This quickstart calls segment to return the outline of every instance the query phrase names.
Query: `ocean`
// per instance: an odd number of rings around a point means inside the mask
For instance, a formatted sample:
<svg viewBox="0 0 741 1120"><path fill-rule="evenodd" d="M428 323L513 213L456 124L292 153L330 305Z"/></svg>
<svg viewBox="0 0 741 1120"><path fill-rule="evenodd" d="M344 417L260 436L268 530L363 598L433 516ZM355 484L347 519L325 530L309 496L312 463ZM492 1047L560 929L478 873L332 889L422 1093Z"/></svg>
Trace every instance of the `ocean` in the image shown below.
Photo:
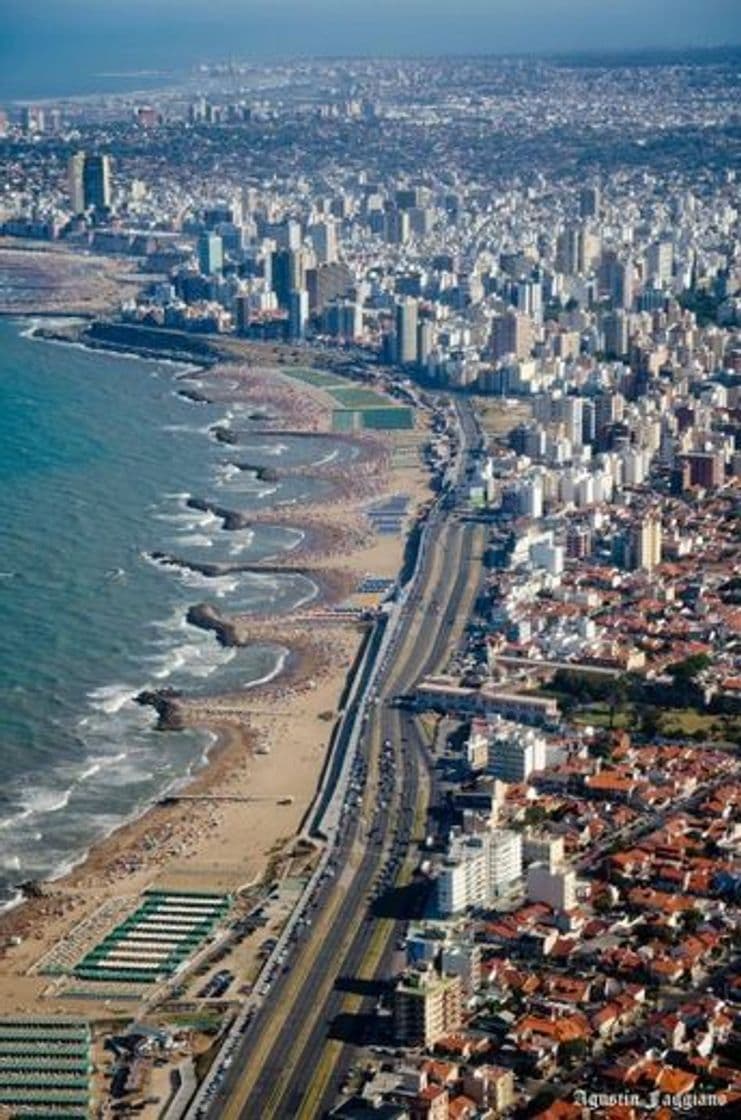
<svg viewBox="0 0 741 1120"><path fill-rule="evenodd" d="M186 507L190 495L231 508L256 511L278 501L295 505L322 492L324 484L310 477L291 476L269 484L229 464L229 449L212 438L213 424L243 429L238 457L262 465L314 462L347 452L332 438L307 441L251 434L247 407L194 404L176 393L184 367L32 339L26 323L0 319L0 483L3 503L0 542L0 753L0 907L16 899L20 881L57 875L80 859L91 843L135 814L202 764L211 739L208 731L159 732L152 711L133 702L140 689L169 686L202 695L242 688L276 673L287 651L271 643L238 650L221 648L215 637L186 623L191 604L210 601L225 610L286 612L317 596L316 584L301 574L235 573L210 579L187 568L160 565L150 555L160 550L188 561L253 562L297 546L301 529L268 525L228 532L218 517Z"/></svg>

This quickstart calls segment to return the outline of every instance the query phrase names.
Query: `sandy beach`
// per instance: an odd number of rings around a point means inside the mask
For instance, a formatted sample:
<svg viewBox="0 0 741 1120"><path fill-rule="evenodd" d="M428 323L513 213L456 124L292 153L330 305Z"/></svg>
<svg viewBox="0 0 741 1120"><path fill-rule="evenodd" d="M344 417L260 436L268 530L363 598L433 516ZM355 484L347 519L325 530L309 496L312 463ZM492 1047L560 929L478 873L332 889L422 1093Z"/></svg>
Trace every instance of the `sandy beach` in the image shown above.
<svg viewBox="0 0 741 1120"><path fill-rule="evenodd" d="M290 851L315 793L347 678L368 627L361 616L378 605L379 596L358 591L365 576L393 579L401 569L407 529L431 494L419 451L427 436L423 427L409 432L342 436L358 448L351 470L320 466L309 470L329 483L327 498L311 504L267 511L261 518L304 530L302 543L279 563L310 570L321 590L318 599L289 616L230 615L221 620L228 626L228 640L241 644L268 639L289 651L279 675L266 684L206 700L177 699L178 716L185 725L210 728L218 736L207 763L181 790L190 800L153 805L146 814L97 843L79 866L0 918L0 1005L10 1013L37 1010L42 999L44 1013L82 1012L95 1020L104 1010L99 1003L56 998L49 978L32 971L45 954L85 919L116 898L135 902L140 891L154 885L177 889L237 891L260 882L269 867ZM235 358L182 382L214 402L249 404L273 431L330 432L332 401L323 390L292 380L275 361L275 347L258 348L262 364L255 364L255 347L249 349L249 365ZM369 501L402 493L409 499L403 534L378 536L363 511ZM338 616L334 609L340 604L356 611ZM240 457L239 444L233 444L235 459Z"/></svg>

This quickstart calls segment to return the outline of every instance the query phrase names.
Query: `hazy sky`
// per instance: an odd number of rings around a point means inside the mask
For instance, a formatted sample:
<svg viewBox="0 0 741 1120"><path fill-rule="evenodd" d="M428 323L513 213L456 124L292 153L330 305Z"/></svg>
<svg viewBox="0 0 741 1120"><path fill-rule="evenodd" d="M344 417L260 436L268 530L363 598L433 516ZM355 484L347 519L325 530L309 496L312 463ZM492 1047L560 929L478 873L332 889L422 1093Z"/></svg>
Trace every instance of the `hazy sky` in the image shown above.
<svg viewBox="0 0 741 1120"><path fill-rule="evenodd" d="M741 43L741 0L0 0L0 80L4 96L12 86L23 96L41 79L61 81L67 73L170 66L210 58L308 54L419 54L548 51L604 48L733 44Z"/></svg>

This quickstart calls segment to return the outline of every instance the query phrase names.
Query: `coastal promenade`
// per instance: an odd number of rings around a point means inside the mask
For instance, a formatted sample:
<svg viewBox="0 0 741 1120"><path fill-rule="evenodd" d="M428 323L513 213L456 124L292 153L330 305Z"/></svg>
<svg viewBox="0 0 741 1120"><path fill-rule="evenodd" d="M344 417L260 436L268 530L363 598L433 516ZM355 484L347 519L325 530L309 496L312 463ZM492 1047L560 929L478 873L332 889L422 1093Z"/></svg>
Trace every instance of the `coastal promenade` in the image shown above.
<svg viewBox="0 0 741 1120"><path fill-rule="evenodd" d="M417 577L409 584L397 632L374 683L374 703L368 706L359 745L368 770L361 804L338 837L336 856L337 876L324 877L312 906L312 925L304 925L290 965L284 967L229 1060L228 1072L205 1109L200 1093L190 1115L261 1117L314 1116L333 1096L347 1060L343 1039L329 1038L335 1023L361 1014L365 1009L364 987L384 971L400 920L407 915L398 903L411 879L414 866L413 844L422 838L431 790L431 777L420 732L410 715L394 706L395 697L407 691L424 673L436 670L462 632L477 591L483 543L483 527L460 518L445 500L429 516ZM470 414L461 427L461 447L449 482L453 491L463 479L472 427ZM380 795L385 776L393 775L391 794ZM430 609L434 600L447 604L439 614ZM383 749L386 744L393 753L393 764Z"/></svg>

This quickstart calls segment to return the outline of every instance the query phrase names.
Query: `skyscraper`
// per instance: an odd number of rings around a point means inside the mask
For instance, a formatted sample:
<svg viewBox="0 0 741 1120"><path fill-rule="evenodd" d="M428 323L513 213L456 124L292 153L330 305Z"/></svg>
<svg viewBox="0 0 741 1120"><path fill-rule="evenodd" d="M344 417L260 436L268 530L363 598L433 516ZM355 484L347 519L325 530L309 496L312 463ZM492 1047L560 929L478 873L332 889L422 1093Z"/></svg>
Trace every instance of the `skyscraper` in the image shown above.
<svg viewBox="0 0 741 1120"><path fill-rule="evenodd" d="M286 218L281 224L278 231L278 235L281 246L285 249L291 251L296 251L300 250L302 243L302 227L300 222L294 219Z"/></svg>
<svg viewBox="0 0 741 1120"><path fill-rule="evenodd" d="M600 266L600 284L602 292L610 298L613 308L627 310L631 310L633 305L634 291L634 270L630 262L620 258L615 250L604 250L602 255Z"/></svg>
<svg viewBox="0 0 741 1120"><path fill-rule="evenodd" d="M443 977L433 971L422 973L413 972L401 978L394 991L393 1012L394 1038L401 1044L431 1046L439 1038L461 1027L462 1019L461 980L459 976Z"/></svg>
<svg viewBox="0 0 741 1120"><path fill-rule="evenodd" d="M418 323L417 338L417 358L419 366L426 366L434 345L434 326L432 321L428 319L424 319Z"/></svg>
<svg viewBox="0 0 741 1120"><path fill-rule="evenodd" d="M100 214L111 209L111 164L110 157L106 155L85 155L83 170L83 186L85 209L92 209Z"/></svg>
<svg viewBox="0 0 741 1120"><path fill-rule="evenodd" d="M388 211L385 217L386 240L397 245L405 244L409 240L411 230L409 214L406 210L399 210L393 209Z"/></svg>
<svg viewBox="0 0 741 1120"><path fill-rule="evenodd" d="M99 213L111 210L111 164L110 157L106 155L94 156L81 151L71 157L68 164L68 185L72 209L76 216L92 209Z"/></svg>
<svg viewBox="0 0 741 1120"><path fill-rule="evenodd" d="M628 319L624 311L617 310L604 316L602 323L604 339L604 350L607 356L613 358L619 358L627 355L629 338L628 325Z"/></svg>
<svg viewBox="0 0 741 1120"><path fill-rule="evenodd" d="M558 271L566 275L576 275L580 269L580 262L583 257L583 233L580 226L570 225L558 235L556 253L556 267Z"/></svg>
<svg viewBox="0 0 741 1120"><path fill-rule="evenodd" d="M309 299L308 292L304 288L290 291L289 300L289 338L296 340L303 339L306 334L306 328L309 316Z"/></svg>
<svg viewBox="0 0 741 1120"><path fill-rule="evenodd" d="M506 313L492 318L491 345L492 355L495 361L512 354L518 359L523 359L529 357L533 344L533 323L528 315L509 309Z"/></svg>
<svg viewBox="0 0 741 1120"><path fill-rule="evenodd" d="M579 210L581 218L599 217L600 209L600 191L598 187L594 186L589 186L584 188L580 191L579 202Z"/></svg>
<svg viewBox="0 0 741 1120"><path fill-rule="evenodd" d="M199 268L202 274L209 276L222 272L223 267L223 242L221 237L214 233L205 233L199 238L198 251Z"/></svg>
<svg viewBox="0 0 741 1120"><path fill-rule="evenodd" d="M68 186L72 210L75 215L83 214L85 209L84 184L84 170L85 156L84 152L78 152L71 156L68 162Z"/></svg>
<svg viewBox="0 0 741 1120"><path fill-rule="evenodd" d="M272 257L272 285L281 307L288 308L290 293L305 288L305 270L303 254L301 250L291 250L283 249L274 253Z"/></svg>
<svg viewBox="0 0 741 1120"><path fill-rule="evenodd" d="M319 265L331 264L337 261L337 234L335 222L330 219L309 226L309 232Z"/></svg>
<svg viewBox="0 0 741 1120"><path fill-rule="evenodd" d="M648 277L656 287L663 287L671 282L674 262L674 247L671 241L661 240L649 246L646 256L646 265Z"/></svg>
<svg viewBox="0 0 741 1120"><path fill-rule="evenodd" d="M632 567L650 572L661 563L662 547L662 530L661 521L653 515L648 515L634 527L631 536L631 553Z"/></svg>
<svg viewBox="0 0 741 1120"><path fill-rule="evenodd" d="M407 298L396 306L396 360L398 364L403 365L417 364L417 341L418 307L416 301Z"/></svg>

